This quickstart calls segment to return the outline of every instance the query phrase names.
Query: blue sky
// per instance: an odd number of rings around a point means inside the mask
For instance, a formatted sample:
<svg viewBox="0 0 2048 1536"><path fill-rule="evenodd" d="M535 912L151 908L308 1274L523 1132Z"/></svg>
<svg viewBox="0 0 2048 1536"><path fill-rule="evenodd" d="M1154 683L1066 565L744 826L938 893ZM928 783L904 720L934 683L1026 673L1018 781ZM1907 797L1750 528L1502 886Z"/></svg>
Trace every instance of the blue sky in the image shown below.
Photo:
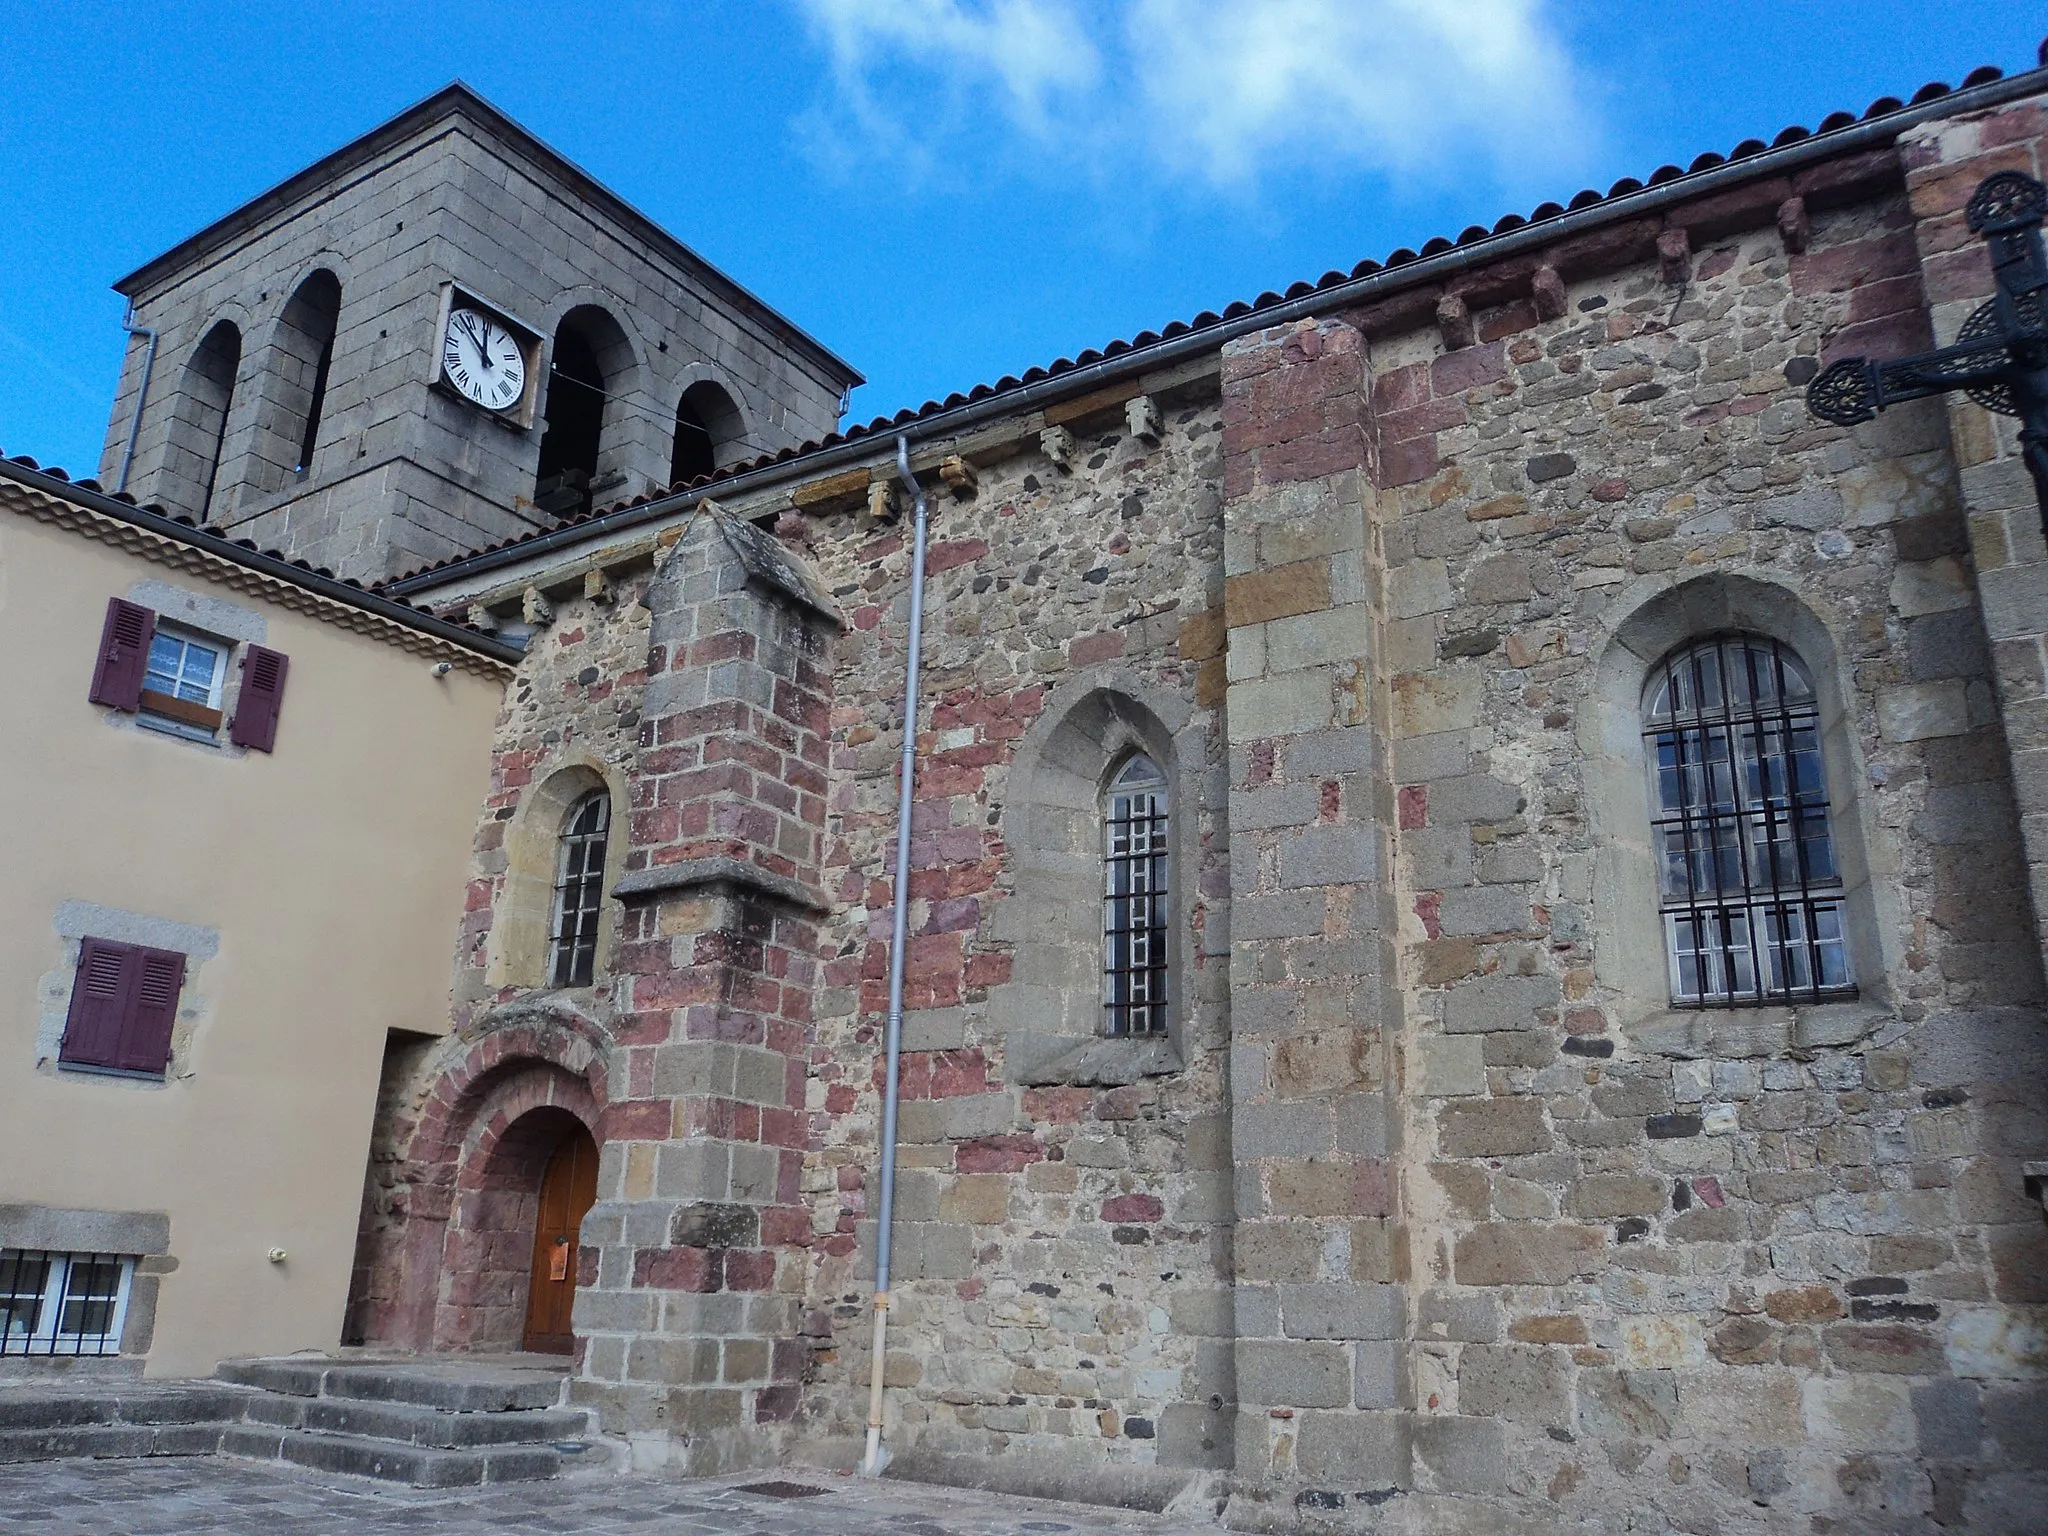
<svg viewBox="0 0 2048 1536"><path fill-rule="evenodd" d="M87 474L95 467L122 342L115 277L456 76L472 85L862 369L851 418L858 421L1407 245L1733 144L1995 62L2010 73L2033 65L2048 4L1990 0L845 0L613 0L605 4L103 4L51 0L0 7L0 150L10 214L0 225L0 446Z"/></svg>

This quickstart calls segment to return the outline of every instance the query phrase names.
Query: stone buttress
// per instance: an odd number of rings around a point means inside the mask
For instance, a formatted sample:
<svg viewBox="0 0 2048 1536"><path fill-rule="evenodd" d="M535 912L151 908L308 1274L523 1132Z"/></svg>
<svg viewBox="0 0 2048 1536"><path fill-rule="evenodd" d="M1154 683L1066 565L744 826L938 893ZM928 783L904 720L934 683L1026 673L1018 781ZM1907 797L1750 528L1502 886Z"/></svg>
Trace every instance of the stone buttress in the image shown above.
<svg viewBox="0 0 2048 1536"><path fill-rule="evenodd" d="M652 624L640 755L630 815L628 869L613 893L624 903L615 1075L620 1087L600 1173L600 1199L583 1226L585 1251L597 1257L578 1294L574 1326L587 1343L576 1395L605 1409L606 1427L697 1474L776 1459L782 1426L794 1412L807 1349L798 1336L802 1245L810 1240L810 1215L798 1203L805 1131L802 1109L821 899L814 894L824 809L825 720L829 682L822 655L837 621L804 574L754 527L711 509L686 524L647 592Z"/></svg>

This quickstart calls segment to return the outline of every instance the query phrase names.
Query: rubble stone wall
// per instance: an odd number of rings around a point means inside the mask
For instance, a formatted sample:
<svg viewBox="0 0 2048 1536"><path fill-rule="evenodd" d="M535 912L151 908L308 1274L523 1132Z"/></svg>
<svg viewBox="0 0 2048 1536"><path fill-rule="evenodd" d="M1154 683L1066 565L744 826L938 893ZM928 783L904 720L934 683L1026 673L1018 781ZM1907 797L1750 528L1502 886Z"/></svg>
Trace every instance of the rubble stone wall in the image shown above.
<svg viewBox="0 0 2048 1536"><path fill-rule="evenodd" d="M1075 400L923 454L933 517L915 808L887 1433L899 1452L1093 1473L1219 1472L1232 1524L1258 1529L2027 1529L2048 1441L2048 1227L2025 1165L2048 1157L2048 1064L2036 847L2047 554L2012 436L1973 405L1925 401L1845 432L1809 415L1802 386L1835 355L1902 352L1951 337L1987 281L1954 213L1988 167L2038 163L2042 116L2031 102L1530 249L1437 286L1246 336L1176 382ZM661 589L704 530L684 512L638 553L583 554L490 603L542 617L506 719L457 977L459 1037L603 1038L603 1215L586 1238L585 1376L609 1418L643 1441L725 1446L710 1459L846 1452L864 1419L910 529L882 443L868 465L722 507L734 552L772 526L810 641L766 600L693 630ZM1800 1008L1673 1008L1650 837L1641 689L1672 649L1738 631L1792 648L1814 675L1858 995ZM516 985L500 938L522 898L518 822L568 770L627 785L627 907L587 994ZM1097 1036L1101 786L1132 750L1167 771L1173 819L1172 1028L1154 1041ZM750 1095L660 1074L703 1021L734 1068L778 1054L787 1074ZM634 883L654 865L719 858L748 866L759 898L650 897ZM421 1180L393 1110L365 1211L392 1230ZM731 730L701 718L686 762L650 718L751 695L750 665L781 678ZM679 1241L676 1219L709 1203L752 1215L727 1241ZM738 1146L777 1149L773 1184L733 1194ZM611 1270L601 1248L728 1253ZM431 1117L452 1044L413 1077L418 1117Z"/></svg>

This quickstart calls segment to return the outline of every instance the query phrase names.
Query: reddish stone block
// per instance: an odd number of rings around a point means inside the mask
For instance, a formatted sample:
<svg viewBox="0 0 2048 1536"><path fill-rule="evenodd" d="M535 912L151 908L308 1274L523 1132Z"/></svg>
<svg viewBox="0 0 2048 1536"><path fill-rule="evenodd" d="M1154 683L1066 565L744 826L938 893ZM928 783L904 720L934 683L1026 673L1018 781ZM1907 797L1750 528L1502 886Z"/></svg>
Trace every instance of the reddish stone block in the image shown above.
<svg viewBox="0 0 2048 1536"><path fill-rule="evenodd" d="M1032 1137L1025 1135L1010 1135L986 1138L959 1144L955 1151L955 1168L961 1173L1015 1173L1045 1158L1045 1148Z"/></svg>
<svg viewBox="0 0 2048 1536"><path fill-rule="evenodd" d="M600 1124L598 1139L603 1142L628 1141L666 1141L670 1135L673 1118L673 1106L670 1100L617 1101L605 1107Z"/></svg>
<svg viewBox="0 0 2048 1536"><path fill-rule="evenodd" d="M775 1280L776 1258L772 1252L732 1250L724 1255L725 1287L733 1291L758 1291L772 1289Z"/></svg>
<svg viewBox="0 0 2048 1536"><path fill-rule="evenodd" d="M1811 211L1820 211L1879 196L1903 184L1905 171L1897 151L1890 145L1858 154L1846 155L1794 173L1791 192L1805 201Z"/></svg>
<svg viewBox="0 0 2048 1536"><path fill-rule="evenodd" d="M2007 107L1980 119L1978 125L1979 142L1984 149L1993 149L2014 144L2034 144L2038 150L2038 141L2048 134L2048 111L2032 103L2022 103Z"/></svg>
<svg viewBox="0 0 2048 1536"><path fill-rule="evenodd" d="M1964 208L1982 180L2000 170L2016 170L2031 176L2036 174L2033 147L2028 144L2008 144L1937 169L1914 172L1908 179L1909 205L1916 218L1934 217Z"/></svg>
<svg viewBox="0 0 2048 1536"><path fill-rule="evenodd" d="M1164 1212L1163 1204L1157 1197L1146 1194L1128 1194L1105 1200L1101 1207L1101 1218L1104 1222L1117 1224L1148 1223L1160 1220Z"/></svg>
<svg viewBox="0 0 2048 1536"><path fill-rule="evenodd" d="M942 541L928 546L926 570L928 575L935 575L954 568L972 563L988 552L989 546L985 540L969 539L957 541Z"/></svg>
<svg viewBox="0 0 2048 1536"><path fill-rule="evenodd" d="M1429 397L1429 365L1419 363L1389 370L1376 376L1373 381L1371 391L1372 408L1376 416L1408 409L1425 403Z"/></svg>
<svg viewBox="0 0 2048 1536"><path fill-rule="evenodd" d="M1374 481L1380 488L1389 489L1426 480L1442 467L1434 437L1430 436L1403 442L1381 443L1378 453L1378 472Z"/></svg>
<svg viewBox="0 0 2048 1536"><path fill-rule="evenodd" d="M1987 252L1980 244L1948 253L1928 256L1924 264L1925 304L1938 305L1958 300L1989 298L1995 289ZM1875 299L1868 314L1861 312L1853 299L1850 318L1854 321L1909 308L1908 302L1896 302L1891 310L1877 309ZM1920 299L1920 284L1914 283L1894 296L1897 300ZM1895 284L1873 285L1873 287L1894 288ZM1862 299L1864 290L1859 290L1856 299Z"/></svg>
<svg viewBox="0 0 2048 1536"><path fill-rule="evenodd" d="M1440 911L1443 897L1441 891L1426 891L1419 894L1414 902L1413 909L1431 941L1441 937L1441 926Z"/></svg>
<svg viewBox="0 0 2048 1536"><path fill-rule="evenodd" d="M765 1247L784 1246L806 1247L811 1244L813 1237L809 1210L801 1207L777 1207L764 1208L760 1214L760 1240Z"/></svg>
<svg viewBox="0 0 2048 1536"><path fill-rule="evenodd" d="M1446 399L1437 399L1411 409L1387 414L1376 419L1376 428L1385 439L1391 441L1405 441L1423 437L1437 431L1464 425L1469 419L1464 404L1454 397ZM1458 359L1472 354L1467 351L1451 355Z"/></svg>
<svg viewBox="0 0 2048 1536"><path fill-rule="evenodd" d="M1428 785L1415 785L1401 787L1397 794L1398 824L1401 829L1414 829L1424 827L1427 823Z"/></svg>
<svg viewBox="0 0 2048 1536"><path fill-rule="evenodd" d="M1437 396L1455 395L1467 390L1498 382L1506 377L1504 349L1498 342L1467 348L1439 357L1430 365L1431 387ZM1405 436L1412 434L1390 431L1388 435Z"/></svg>
<svg viewBox="0 0 2048 1536"><path fill-rule="evenodd" d="M723 1288L726 1253L722 1250L682 1247L640 1250L634 1254L633 1285L637 1288L663 1289L699 1293L712 1293Z"/></svg>
<svg viewBox="0 0 2048 1536"><path fill-rule="evenodd" d="M1089 1109L1094 1095L1092 1089L1075 1087L1027 1088L1023 1097L1024 1112L1029 1119L1040 1124L1076 1124Z"/></svg>
<svg viewBox="0 0 2048 1536"><path fill-rule="evenodd" d="M1528 330L1540 323L1541 317L1536 304L1530 300L1517 300L1484 313L1480 318L1477 332L1479 341L1483 344L1515 335Z"/></svg>

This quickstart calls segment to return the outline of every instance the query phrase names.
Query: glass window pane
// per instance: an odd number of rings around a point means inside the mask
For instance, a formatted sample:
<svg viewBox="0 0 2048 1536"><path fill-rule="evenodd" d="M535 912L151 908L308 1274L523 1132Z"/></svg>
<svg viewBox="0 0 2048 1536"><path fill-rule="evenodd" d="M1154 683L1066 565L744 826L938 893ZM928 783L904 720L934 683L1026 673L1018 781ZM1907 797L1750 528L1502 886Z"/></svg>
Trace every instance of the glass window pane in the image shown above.
<svg viewBox="0 0 2048 1536"><path fill-rule="evenodd" d="M1813 903L1806 893L1841 886L1833 848L1818 716L1810 680L1798 660L1773 641L1729 635L1692 645L1668 658L1646 680L1643 709L1654 849L1665 916L1672 999L1709 1007L1781 1001L1854 986L1836 902Z"/></svg>

